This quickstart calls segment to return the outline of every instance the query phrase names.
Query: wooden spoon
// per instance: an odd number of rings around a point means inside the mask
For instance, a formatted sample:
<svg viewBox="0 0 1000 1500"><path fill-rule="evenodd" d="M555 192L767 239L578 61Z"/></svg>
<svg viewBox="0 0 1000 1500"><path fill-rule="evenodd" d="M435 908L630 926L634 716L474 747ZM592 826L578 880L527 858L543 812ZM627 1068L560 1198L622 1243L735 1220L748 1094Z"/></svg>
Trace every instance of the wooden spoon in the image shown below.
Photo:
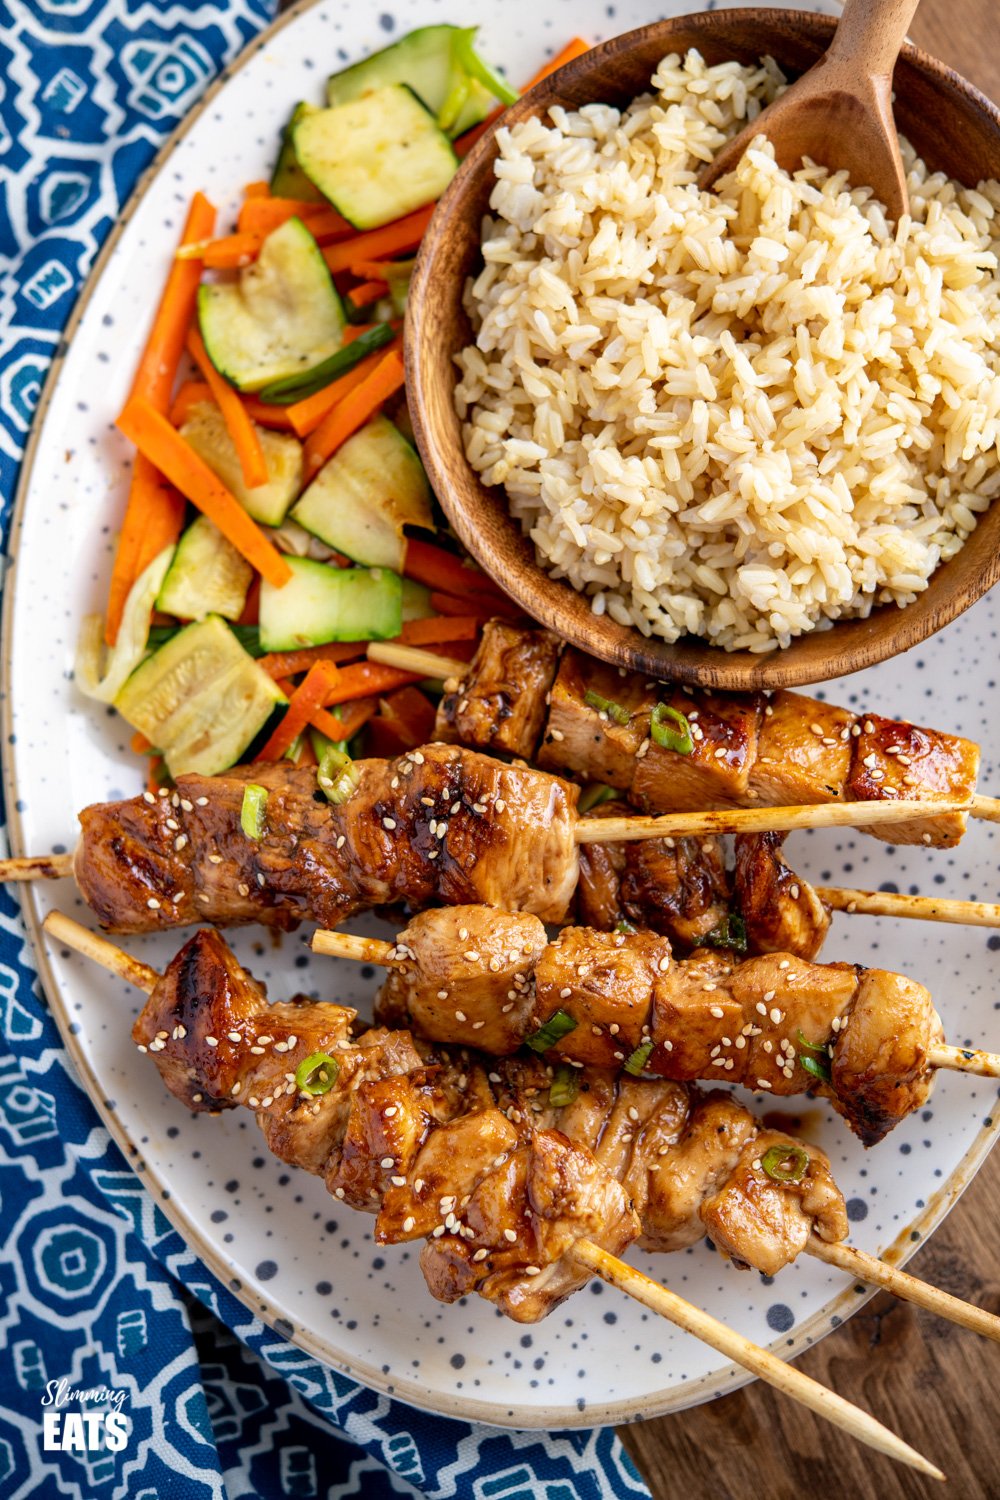
<svg viewBox="0 0 1000 1500"><path fill-rule="evenodd" d="M816 63L719 152L698 180L701 188L710 188L721 176L734 170L752 140L763 132L772 143L778 164L788 172L796 170L806 156L833 170L846 170L853 186L870 186L893 220L908 212L908 196L892 108L892 78L897 58L920 0L847 0L830 47Z"/></svg>

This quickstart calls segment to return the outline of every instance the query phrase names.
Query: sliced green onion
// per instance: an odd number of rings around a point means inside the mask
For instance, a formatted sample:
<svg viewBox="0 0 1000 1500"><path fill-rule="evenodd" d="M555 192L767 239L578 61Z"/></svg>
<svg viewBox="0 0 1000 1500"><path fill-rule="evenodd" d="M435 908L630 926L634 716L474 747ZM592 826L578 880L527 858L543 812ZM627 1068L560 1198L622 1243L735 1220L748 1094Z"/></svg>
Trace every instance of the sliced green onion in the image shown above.
<svg viewBox="0 0 1000 1500"><path fill-rule="evenodd" d="M718 948L724 948L742 954L746 954L748 946L746 925L742 917L736 913L729 913L716 927L699 940L702 945Z"/></svg>
<svg viewBox="0 0 1000 1500"><path fill-rule="evenodd" d="M615 799L619 794L615 788L597 783L592 783L585 787L578 800L578 811L582 814L589 812L608 801Z"/></svg>
<svg viewBox="0 0 1000 1500"><path fill-rule="evenodd" d="M660 747L685 755L693 753L694 745L689 722L681 712L665 704L659 703L653 709L650 724L650 732L653 742Z"/></svg>
<svg viewBox="0 0 1000 1500"><path fill-rule="evenodd" d="M637 1077L641 1075L646 1067L654 1046L652 1039L648 1039L637 1047L630 1055L624 1065L624 1070L631 1075Z"/></svg>
<svg viewBox="0 0 1000 1500"><path fill-rule="evenodd" d="M608 699L592 690L588 690L584 695L584 704L600 713L604 713L617 724L625 726L630 722L631 716L630 712L622 705L613 700Z"/></svg>
<svg viewBox="0 0 1000 1500"><path fill-rule="evenodd" d="M248 783L245 787L242 801L240 819L242 829L247 838L258 841L262 838L265 828L265 818L268 793L266 789L258 784Z"/></svg>
<svg viewBox="0 0 1000 1500"><path fill-rule="evenodd" d="M306 371L270 383L259 392L260 399L269 404L290 405L316 393L347 373L369 354L389 343L395 336L395 331L389 323L380 323L367 330L319 364Z"/></svg>
<svg viewBox="0 0 1000 1500"><path fill-rule="evenodd" d="M456 122L468 98L471 80L467 73L463 73L455 79L438 112L436 122L441 131L448 133Z"/></svg>
<svg viewBox="0 0 1000 1500"><path fill-rule="evenodd" d="M771 1146L761 1158L761 1168L773 1180L780 1183L796 1183L802 1180L809 1168L809 1155L802 1147L792 1144Z"/></svg>
<svg viewBox="0 0 1000 1500"><path fill-rule="evenodd" d="M545 1052L574 1030L579 1023L565 1011L560 1009L553 1013L537 1031L525 1039L525 1045L538 1053Z"/></svg>
<svg viewBox="0 0 1000 1500"><path fill-rule="evenodd" d="M549 1090L549 1106L556 1108L571 1105L577 1097L579 1090L579 1075L577 1070L568 1065L563 1064L558 1067Z"/></svg>
<svg viewBox="0 0 1000 1500"><path fill-rule="evenodd" d="M636 935L639 929L626 918L622 918L616 923L614 931L617 933L628 935Z"/></svg>
<svg viewBox="0 0 1000 1500"><path fill-rule="evenodd" d="M357 788L361 778L361 772L349 755L337 745L330 742L323 754L317 768L317 783L330 803L340 806L347 801Z"/></svg>
<svg viewBox="0 0 1000 1500"><path fill-rule="evenodd" d="M473 45L478 28L458 29L453 42L455 59L471 78L476 80L504 105L512 105L520 97L519 93L476 52Z"/></svg>
<svg viewBox="0 0 1000 1500"><path fill-rule="evenodd" d="M299 1092L311 1096L323 1095L331 1089L336 1081L340 1070L340 1064L335 1058L325 1052L317 1052L304 1059L295 1071L295 1083Z"/></svg>
<svg viewBox="0 0 1000 1500"><path fill-rule="evenodd" d="M798 1061L803 1070L820 1081L828 1083L832 1080L828 1058L819 1059L803 1054L799 1054Z"/></svg>
<svg viewBox="0 0 1000 1500"><path fill-rule="evenodd" d="M810 1042L805 1036L801 1029L797 1029L797 1039L800 1045L808 1051L816 1053L826 1053L827 1042L815 1043Z"/></svg>

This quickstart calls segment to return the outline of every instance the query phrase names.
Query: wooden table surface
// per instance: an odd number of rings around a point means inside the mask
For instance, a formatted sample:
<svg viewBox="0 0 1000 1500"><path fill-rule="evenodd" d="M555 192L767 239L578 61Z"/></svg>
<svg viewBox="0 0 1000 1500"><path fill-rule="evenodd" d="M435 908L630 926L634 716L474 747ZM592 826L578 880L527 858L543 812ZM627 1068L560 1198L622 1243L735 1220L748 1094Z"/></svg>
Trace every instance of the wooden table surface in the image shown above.
<svg viewBox="0 0 1000 1500"><path fill-rule="evenodd" d="M953 1500L992 1500L1000 1495L1000 1348L880 1293L855 1317L796 1362L802 1370L867 1408L946 1471ZM854 1443L759 1383L692 1411L622 1429L621 1435L657 1500L799 1500L814 1493L826 1500L919 1500L944 1493L940 1486ZM994 1152L954 1212L908 1265L910 1272L1000 1313L1000 1258L991 1232L1000 1224L1000 1152ZM996 0L924 0L911 28L912 39L957 69L993 99L1000 102L1000 3Z"/></svg>

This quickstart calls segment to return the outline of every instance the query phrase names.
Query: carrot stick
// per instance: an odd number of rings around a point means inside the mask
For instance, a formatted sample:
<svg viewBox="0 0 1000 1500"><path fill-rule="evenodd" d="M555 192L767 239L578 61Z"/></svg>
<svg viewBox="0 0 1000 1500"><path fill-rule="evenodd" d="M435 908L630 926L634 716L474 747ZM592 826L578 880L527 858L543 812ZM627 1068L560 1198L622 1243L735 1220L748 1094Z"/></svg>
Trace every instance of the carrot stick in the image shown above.
<svg viewBox="0 0 1000 1500"><path fill-rule="evenodd" d="M561 51L556 54L541 67L532 77L521 91L525 93L556 71L571 61L591 50L591 44L578 36L571 39Z"/></svg>
<svg viewBox="0 0 1000 1500"><path fill-rule="evenodd" d="M147 401L134 397L126 405L117 422L120 431L134 443L141 453L208 517L256 570L276 587L281 588L293 575L286 561L212 471L162 414Z"/></svg>
<svg viewBox="0 0 1000 1500"><path fill-rule="evenodd" d="M241 398L249 416L259 425L289 431L294 430L293 425L288 416L288 408L268 404L251 395L246 395Z"/></svg>
<svg viewBox="0 0 1000 1500"><path fill-rule="evenodd" d="M375 694L382 694L420 680L420 675L368 661L347 665L340 670L337 685L325 698L323 706L328 707Z"/></svg>
<svg viewBox="0 0 1000 1500"><path fill-rule="evenodd" d="M155 794L158 790L160 785L164 762L162 757L154 756L149 759L147 772L146 791Z"/></svg>
<svg viewBox="0 0 1000 1500"><path fill-rule="evenodd" d="M371 696L353 700L339 717L332 715L322 708L313 711L309 721L319 732L336 741L349 739L361 729L376 712L378 705L377 697Z"/></svg>
<svg viewBox="0 0 1000 1500"><path fill-rule="evenodd" d="M200 332L196 327L192 327L187 337L187 349L206 381L221 411L226 428L236 448L244 480L249 488L261 487L268 482L268 471L262 446L256 429L239 395L226 379L216 369L209 357Z"/></svg>
<svg viewBox="0 0 1000 1500"><path fill-rule="evenodd" d="M251 581L246 597L243 609L237 622L241 625L258 625L259 618L260 578L256 576Z"/></svg>
<svg viewBox="0 0 1000 1500"><path fill-rule="evenodd" d="M310 480L335 451L404 383L404 369L402 353L396 347L382 352L382 357L370 374L333 409L310 436L305 447L305 478Z"/></svg>
<svg viewBox="0 0 1000 1500"><path fill-rule="evenodd" d="M359 284L351 289L348 294L348 299L355 309L370 305L389 293L389 284L381 280L370 280Z"/></svg>
<svg viewBox="0 0 1000 1500"><path fill-rule="evenodd" d="M410 262L387 260L358 260L351 263L350 269L353 274L364 277L384 279L387 271L397 270L403 271L409 268Z"/></svg>
<svg viewBox="0 0 1000 1500"><path fill-rule="evenodd" d="M309 670L315 663L325 660L338 664L364 657L367 643L363 642L328 643L329 644L297 650L263 655L258 660L260 666L274 678L290 677Z"/></svg>
<svg viewBox="0 0 1000 1500"><path fill-rule="evenodd" d="M241 232L213 239L207 238L182 247L176 254L175 259L182 262L195 261L209 269L238 269L249 264L258 257L263 240L263 235L247 232Z"/></svg>
<svg viewBox="0 0 1000 1500"><path fill-rule="evenodd" d="M293 217L299 218L322 245L334 240L355 235L354 227L331 207L295 199L258 197L248 199L241 207L237 223L238 232L255 234L264 237Z"/></svg>
<svg viewBox="0 0 1000 1500"><path fill-rule="evenodd" d="M576 36L564 48L545 64L524 86L520 92L525 93L562 66L590 50L591 45ZM457 156L462 160L497 119L504 113L504 106L500 106L478 125L470 129L452 143Z"/></svg>
<svg viewBox="0 0 1000 1500"><path fill-rule="evenodd" d="M203 381L197 381L192 379L184 382L175 395L168 415L173 426L180 428L189 417L194 407L200 404L213 402L213 395L207 383Z"/></svg>
<svg viewBox="0 0 1000 1500"><path fill-rule="evenodd" d="M405 621L398 642L415 646L425 646L452 642L476 640L482 631L482 619L473 614L462 617L440 618L423 618Z"/></svg>
<svg viewBox="0 0 1000 1500"><path fill-rule="evenodd" d="M498 586L481 570L455 555L416 538L411 538L408 543L404 568L406 575L437 592L463 597L468 593L480 596L484 591L492 595L501 593Z"/></svg>
<svg viewBox="0 0 1000 1500"><path fill-rule="evenodd" d="M363 383L381 362L388 351L402 348L401 338L391 344L370 354L349 372L314 394L283 409L297 435L301 438L306 438L318 428L326 416L354 390Z"/></svg>
<svg viewBox="0 0 1000 1500"><path fill-rule="evenodd" d="M297 768L317 766L318 762L316 754L312 744L311 737L307 734L303 734L299 750L294 763Z"/></svg>
<svg viewBox="0 0 1000 1500"><path fill-rule="evenodd" d="M312 666L303 682L292 694L285 714L269 739L257 755L256 760L280 760L294 741L307 725L314 710L321 708L327 695L336 689L340 674L334 663L327 661L318 661Z"/></svg>
<svg viewBox="0 0 1000 1500"><path fill-rule="evenodd" d="M253 198L270 198L270 183L265 180L258 180L247 184L244 189L244 197L248 199Z"/></svg>
<svg viewBox="0 0 1000 1500"><path fill-rule="evenodd" d="M350 269L354 263L369 260L384 259L402 251L414 249L418 246L436 206L432 203L404 217L382 227L362 233L324 249L323 254L329 269L334 273Z"/></svg>
<svg viewBox="0 0 1000 1500"><path fill-rule="evenodd" d="M152 743L145 735L138 731L130 738L130 749L135 753L141 755L147 754L153 748Z"/></svg>
<svg viewBox="0 0 1000 1500"><path fill-rule="evenodd" d="M115 643L125 603L134 581L159 552L178 537L184 516L184 502L144 458L134 464L123 524L113 565L104 635L109 647ZM194 308L201 271L199 262L186 263L173 261L132 387L131 395L145 398L158 412L166 412ZM193 199L182 234L182 243L200 240L213 231L216 210L200 192Z"/></svg>

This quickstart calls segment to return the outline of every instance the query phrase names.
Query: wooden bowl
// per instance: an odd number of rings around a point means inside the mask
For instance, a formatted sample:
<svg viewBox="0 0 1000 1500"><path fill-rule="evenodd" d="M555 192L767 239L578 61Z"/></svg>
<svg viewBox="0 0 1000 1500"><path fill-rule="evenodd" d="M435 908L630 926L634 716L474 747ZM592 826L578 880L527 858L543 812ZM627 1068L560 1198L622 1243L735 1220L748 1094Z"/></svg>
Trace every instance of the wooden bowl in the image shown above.
<svg viewBox="0 0 1000 1500"><path fill-rule="evenodd" d="M904 610L893 604L878 607L867 619L851 619L795 639L787 648L763 655L727 651L690 637L670 646L592 612L586 597L564 582L553 580L536 562L533 547L508 512L504 491L485 487L465 457L452 397L457 378L454 356L472 337L461 303L465 280L480 262L480 227L494 180L495 140L491 130L477 143L443 197L423 241L410 290L406 321L407 385L416 440L434 489L460 540L481 565L529 614L574 644L607 661L663 678L727 689L792 686L853 672L907 650L945 625L985 593L1000 577L1000 501L992 506L958 554L935 572L926 591ZM555 103L572 108L597 100L623 105L647 87L656 64L669 52L697 48L711 65L732 58L749 64L770 53L791 77L802 73L826 48L835 24L832 18L803 12L762 8L711 12L655 23L605 42L539 84L503 115L505 125L542 113ZM1000 174L1000 110L947 66L907 43L895 73L897 124L930 164L969 185Z"/></svg>

